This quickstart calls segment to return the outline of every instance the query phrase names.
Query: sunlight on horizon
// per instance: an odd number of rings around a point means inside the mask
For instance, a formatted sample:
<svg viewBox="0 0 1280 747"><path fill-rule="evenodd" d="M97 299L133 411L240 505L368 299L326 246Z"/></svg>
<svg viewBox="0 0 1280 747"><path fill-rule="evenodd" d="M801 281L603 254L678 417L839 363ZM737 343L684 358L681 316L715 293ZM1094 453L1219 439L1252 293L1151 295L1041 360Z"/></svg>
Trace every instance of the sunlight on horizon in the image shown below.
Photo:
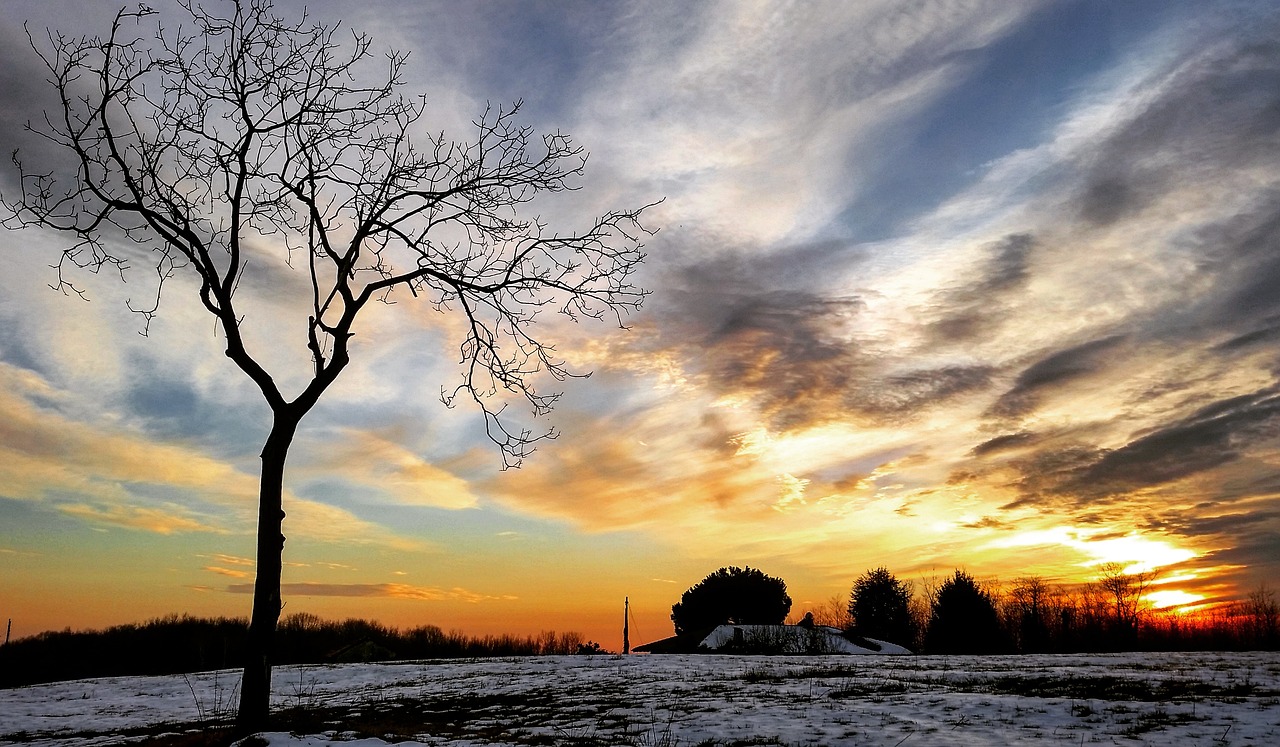
<svg viewBox="0 0 1280 747"><path fill-rule="evenodd" d="M1187 614L1199 608L1199 606L1192 607L1207 598L1203 595L1188 592L1181 590L1171 589L1149 592L1146 596L1154 609L1162 609L1175 608L1174 611L1183 614Z"/></svg>
<svg viewBox="0 0 1280 747"><path fill-rule="evenodd" d="M1022 532L1010 537L992 542L988 547L999 548L1040 547L1059 546L1074 550L1087 557L1076 565L1091 569L1107 563L1121 563L1125 574L1133 574L1153 571L1199 557L1200 553L1190 549L1177 547L1167 539L1157 539L1144 536L1135 529L1120 537L1104 535L1114 534L1114 530L1084 527L1057 526L1052 528ZM1104 538L1092 539L1100 535Z"/></svg>

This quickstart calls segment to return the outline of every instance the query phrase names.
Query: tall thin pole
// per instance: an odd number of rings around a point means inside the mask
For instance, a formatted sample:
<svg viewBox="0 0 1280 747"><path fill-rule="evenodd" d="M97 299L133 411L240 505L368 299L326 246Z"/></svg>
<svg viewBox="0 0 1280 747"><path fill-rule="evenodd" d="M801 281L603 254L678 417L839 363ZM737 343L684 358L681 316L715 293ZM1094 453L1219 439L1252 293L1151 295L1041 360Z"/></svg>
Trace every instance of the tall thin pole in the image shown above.
<svg viewBox="0 0 1280 747"><path fill-rule="evenodd" d="M624 597L624 618L623 641L623 655L628 655L630 646L629 645L629 597Z"/></svg>
<svg viewBox="0 0 1280 747"><path fill-rule="evenodd" d="M8 621L6 629L5 644L6 645L9 643L12 623L11 617Z"/></svg>

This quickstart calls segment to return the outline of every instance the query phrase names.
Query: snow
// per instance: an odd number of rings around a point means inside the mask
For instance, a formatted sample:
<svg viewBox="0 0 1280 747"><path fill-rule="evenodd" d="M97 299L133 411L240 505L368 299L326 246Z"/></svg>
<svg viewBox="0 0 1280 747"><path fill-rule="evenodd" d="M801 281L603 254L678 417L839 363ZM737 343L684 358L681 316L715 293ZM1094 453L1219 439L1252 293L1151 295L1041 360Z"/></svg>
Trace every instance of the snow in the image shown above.
<svg viewBox="0 0 1280 747"><path fill-rule="evenodd" d="M455 747L544 744L686 745L772 744L777 745L1036 745L1041 744L1280 745L1280 652L1022 656L597 656L290 667L277 669L272 703L276 710L299 706L341 717L335 723L294 733L282 731L261 735L269 745L366 747L436 745ZM225 671L183 676L106 678L0 690L0 742L53 747L127 743L139 735L190 730L221 722L234 704L238 675ZM383 732L350 731L372 713Z"/></svg>
<svg viewBox="0 0 1280 747"><path fill-rule="evenodd" d="M812 653L835 654L887 654L894 655L911 654L909 650L898 645L876 639L865 639L879 646L875 649L859 646L844 638L841 629L823 626L808 628L799 626L731 624L725 624L717 627L699 643L700 647L717 650L730 646L737 640L747 645L758 644L784 653L801 654Z"/></svg>

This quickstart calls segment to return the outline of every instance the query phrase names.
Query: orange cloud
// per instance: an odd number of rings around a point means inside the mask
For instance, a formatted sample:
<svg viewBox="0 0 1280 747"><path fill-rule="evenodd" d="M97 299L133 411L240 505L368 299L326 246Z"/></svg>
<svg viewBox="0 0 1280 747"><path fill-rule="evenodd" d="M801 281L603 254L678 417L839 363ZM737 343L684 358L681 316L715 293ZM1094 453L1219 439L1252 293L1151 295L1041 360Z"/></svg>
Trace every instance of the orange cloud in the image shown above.
<svg viewBox="0 0 1280 747"><path fill-rule="evenodd" d="M219 553L214 553L207 556L218 562L231 565L250 566L256 565L253 559L230 555Z"/></svg>
<svg viewBox="0 0 1280 747"><path fill-rule="evenodd" d="M217 574L235 578L247 578L251 576L251 573L244 571L224 568L216 566L204 566L203 570L209 571Z"/></svg>
<svg viewBox="0 0 1280 747"><path fill-rule="evenodd" d="M513 601L519 598L512 595L486 595L458 587L447 589L436 587L421 587L397 583L363 584L340 584L305 582L281 584L281 591L283 595L337 597L376 597L435 601L452 600L473 603L492 601ZM233 593L254 593L253 584L232 584L226 590Z"/></svg>

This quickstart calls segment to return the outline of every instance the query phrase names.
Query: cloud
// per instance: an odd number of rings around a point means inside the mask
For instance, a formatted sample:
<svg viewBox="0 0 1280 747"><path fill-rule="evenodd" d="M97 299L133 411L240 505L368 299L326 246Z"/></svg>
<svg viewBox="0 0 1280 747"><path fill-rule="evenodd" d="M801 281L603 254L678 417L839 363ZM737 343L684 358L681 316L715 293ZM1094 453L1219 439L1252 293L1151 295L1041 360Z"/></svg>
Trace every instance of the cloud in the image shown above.
<svg viewBox="0 0 1280 747"><path fill-rule="evenodd" d="M386 495L399 504L457 510L478 507L478 499L466 480L431 462L402 444L408 437L404 428L384 428L377 430L361 430L341 428L326 435L325 443L313 448L299 460L299 469L312 474L339 475L345 482L357 484L368 491Z"/></svg>
<svg viewBox="0 0 1280 747"><path fill-rule="evenodd" d="M1116 349L1125 342L1125 336L1113 335L1093 340L1051 353L1024 369L1017 377L1012 387L1003 394L989 410L993 417L1010 418L1027 414L1035 408L1040 399L1046 392L1059 389L1067 383L1085 378L1099 371L1111 362Z"/></svg>
<svg viewBox="0 0 1280 747"><path fill-rule="evenodd" d="M177 510L169 510L147 507L108 505L92 505L81 503L64 503L57 505L57 510L69 515L97 524L106 524L164 534L200 531L201 532L218 531L204 522L184 515Z"/></svg>
<svg viewBox="0 0 1280 747"><path fill-rule="evenodd" d="M1212 553L1206 557L1206 561L1233 566L1243 569L1254 585L1274 582L1274 576L1271 572L1272 564L1280 551L1280 527L1273 523L1268 527L1242 533L1231 537L1230 546Z"/></svg>
<svg viewBox="0 0 1280 747"><path fill-rule="evenodd" d="M916 360L895 361L890 351L897 342L866 334L866 304L858 294L825 288L830 279L859 266L860 255L841 245L806 245L758 259L742 253L719 253L682 266L670 274L661 294L667 305L661 314L659 339L639 341L642 346L656 344L675 357L690 382L728 398L750 403L771 428L787 432L853 418L871 422L911 418L931 408L987 387L995 369L988 365L968 362L933 363Z"/></svg>
<svg viewBox="0 0 1280 747"><path fill-rule="evenodd" d="M1060 491L1089 495L1106 495L1134 491L1184 478L1237 460L1251 444L1268 441L1280 434L1280 397L1271 389L1220 401L1206 406L1184 419L1137 438L1119 448L1102 453L1099 458L1060 487Z"/></svg>
<svg viewBox="0 0 1280 747"><path fill-rule="evenodd" d="M305 582L281 583L281 594L289 596L354 597L375 597L432 601L459 601L471 603L518 600L515 595L486 595L458 587L451 588L423 587L397 583L363 584L338 584ZM233 584L226 587L230 593L252 594L254 590L253 584Z"/></svg>
<svg viewBox="0 0 1280 747"><path fill-rule="evenodd" d="M965 52L983 47L1032 9L994 2L956 3L910 9L894 3L817 3L794 8L782 18L769 7L725 2L702 4L693 14L684 3L650 5L644 14L629 14L613 31L610 55L584 92L580 108L586 120L573 128L588 142L608 143L596 162L609 180L668 195L672 223L695 225L715 236L767 246L784 239L810 235L830 222L866 185L860 176L902 149L894 131L966 73Z"/></svg>
<svg viewBox="0 0 1280 747"><path fill-rule="evenodd" d="M969 453L974 456L982 456L1017 449L1033 442L1036 438L1034 434L1025 431L1016 433L1005 434L991 438L975 446Z"/></svg>
<svg viewBox="0 0 1280 747"><path fill-rule="evenodd" d="M61 512L92 523L112 525L166 534L184 532L251 533L255 524L258 478L188 445L155 441L106 417L104 422L70 419L39 403L59 402L72 396L38 375L0 362L0 484L6 497L48 504ZM425 544L358 518L346 510L286 493L285 505L289 515L284 531L319 541L374 544L420 550ZM169 497L176 491L187 500L181 505Z"/></svg>
<svg viewBox="0 0 1280 747"><path fill-rule="evenodd" d="M216 566L204 566L202 570L233 578L250 578L253 574L247 571L233 569L229 569Z"/></svg>
<svg viewBox="0 0 1280 747"><path fill-rule="evenodd" d="M244 566L252 566L256 564L253 559L219 553L215 553L208 556L218 562L229 565ZM206 556L197 556L201 558Z"/></svg>
<svg viewBox="0 0 1280 747"><path fill-rule="evenodd" d="M1096 225L1109 225L1142 212L1167 193L1175 191L1191 172L1214 182L1224 177L1218 168L1254 170L1261 164L1276 162L1271 142L1280 128L1280 66L1276 62L1280 47L1274 40L1275 18L1233 37L1213 40L1196 53L1177 61L1148 85L1160 95L1138 103L1139 110L1082 161L1086 169L1078 200L1081 217Z"/></svg>
<svg viewBox="0 0 1280 747"><path fill-rule="evenodd" d="M1027 232L1007 236L987 248L989 256L978 270L976 278L967 284L939 293L935 302L940 311L940 318L930 322L931 344L974 341L987 335L1011 313L1007 303L1008 297L1024 290L1031 275L1030 256L1036 244L1034 237Z"/></svg>

